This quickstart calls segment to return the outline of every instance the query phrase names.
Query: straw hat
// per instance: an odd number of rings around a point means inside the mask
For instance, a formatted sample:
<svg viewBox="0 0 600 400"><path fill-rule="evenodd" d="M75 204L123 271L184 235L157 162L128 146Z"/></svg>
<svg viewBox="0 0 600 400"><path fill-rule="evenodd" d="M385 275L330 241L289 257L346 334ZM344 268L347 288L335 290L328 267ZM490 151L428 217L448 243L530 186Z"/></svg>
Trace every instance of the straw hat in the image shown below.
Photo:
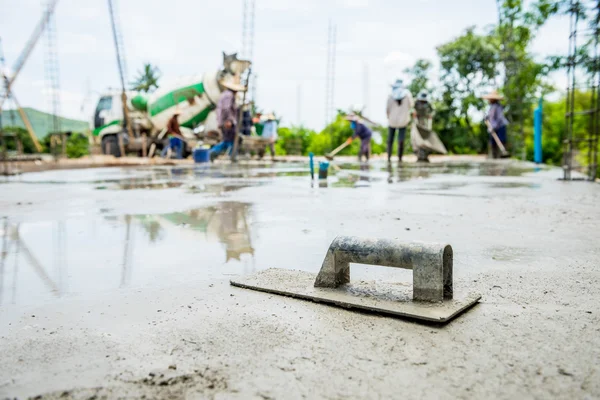
<svg viewBox="0 0 600 400"><path fill-rule="evenodd" d="M485 100L502 100L505 98L495 90L490 93L483 96L481 98Z"/></svg>
<svg viewBox="0 0 600 400"><path fill-rule="evenodd" d="M418 94L417 96L417 100L420 101L428 102L430 101L429 97L429 93L425 90L421 90Z"/></svg>
<svg viewBox="0 0 600 400"><path fill-rule="evenodd" d="M353 121L357 122L361 120L360 119L357 115L353 114L350 114L346 116L345 119L349 121Z"/></svg>
<svg viewBox="0 0 600 400"><path fill-rule="evenodd" d="M276 115L275 117L274 113L270 113L266 115L265 119L268 121L272 121L276 120Z"/></svg>
<svg viewBox="0 0 600 400"><path fill-rule="evenodd" d="M235 75L233 76L225 77L218 82L224 87L233 91L238 92L242 92L247 90L246 86L241 84L239 75Z"/></svg>
<svg viewBox="0 0 600 400"><path fill-rule="evenodd" d="M406 98L407 90L405 87L402 79L396 79L396 81L391 85L392 89L392 97L396 100L402 100L405 96Z"/></svg>

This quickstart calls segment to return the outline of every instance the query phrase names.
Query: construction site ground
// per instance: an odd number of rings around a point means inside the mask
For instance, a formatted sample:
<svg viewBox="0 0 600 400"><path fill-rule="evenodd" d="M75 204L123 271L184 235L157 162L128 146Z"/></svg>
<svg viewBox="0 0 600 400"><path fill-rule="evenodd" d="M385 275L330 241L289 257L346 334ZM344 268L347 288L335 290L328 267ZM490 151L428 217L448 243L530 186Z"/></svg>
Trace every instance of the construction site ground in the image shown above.
<svg viewBox="0 0 600 400"><path fill-rule="evenodd" d="M253 162L196 166L187 160L173 165L143 165L32 172L0 179L1 252L0 277L0 398L81 399L96 398L279 399L314 398L413 398L436 399L475 398L600 398L600 248L598 241L600 186L596 183L559 181L562 170L510 160L487 161L479 157L438 157L431 164L371 162L367 168L351 159L339 159L326 184L311 183L305 158L289 159L287 163ZM456 290L482 293L482 302L445 326L435 325L338 308L229 286L229 278L273 267L318 272L331 240L338 234L450 243L454 250L454 285ZM352 265L352 279L401 282L410 287L411 271Z"/></svg>

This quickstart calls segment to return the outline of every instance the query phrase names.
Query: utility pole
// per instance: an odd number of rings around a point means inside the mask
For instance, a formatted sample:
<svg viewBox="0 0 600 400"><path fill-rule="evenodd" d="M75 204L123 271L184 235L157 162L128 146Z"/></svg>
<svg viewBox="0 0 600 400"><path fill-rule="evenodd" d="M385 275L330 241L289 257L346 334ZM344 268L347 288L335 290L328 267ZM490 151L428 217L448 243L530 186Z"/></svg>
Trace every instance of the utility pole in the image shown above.
<svg viewBox="0 0 600 400"><path fill-rule="evenodd" d="M301 109L302 93L302 84L298 82L297 87L296 99L297 105L296 103L297 110L296 108L297 118L297 125L300 126L302 125Z"/></svg>
<svg viewBox="0 0 600 400"><path fill-rule="evenodd" d="M52 3L46 2L44 6L45 13L49 15L45 30L46 47L45 50L45 68L46 88L48 93L51 133L51 149L55 159L59 159L59 151L58 146L60 143L60 154L63 158L66 154L66 135L62 133L60 117L60 90L59 67L56 39L56 30L55 15L51 11Z"/></svg>
<svg viewBox="0 0 600 400"><path fill-rule="evenodd" d="M325 93L326 91L325 107L325 125L330 123L334 116L334 104L335 82L336 45L337 27L331 20L329 20L328 29L327 56L326 83Z"/></svg>
<svg viewBox="0 0 600 400"><path fill-rule="evenodd" d="M242 22L242 47L241 54L243 59L253 62L254 35L255 15L255 0L244 0ZM248 77L250 98L251 101L256 102L256 75Z"/></svg>
<svg viewBox="0 0 600 400"><path fill-rule="evenodd" d="M368 64L366 61L363 65L363 108L362 110L363 114L366 114L368 108L369 98L369 69Z"/></svg>
<svg viewBox="0 0 600 400"><path fill-rule="evenodd" d="M130 140L133 136L133 132L129 115L127 104L126 86L125 81L127 77L127 68L124 51L124 46L119 22L116 9L113 4L113 0L108 0L108 5L112 30L115 49L122 92L121 96L123 111L123 115L124 119L123 123ZM125 156L125 151L122 136L118 135L121 156Z"/></svg>

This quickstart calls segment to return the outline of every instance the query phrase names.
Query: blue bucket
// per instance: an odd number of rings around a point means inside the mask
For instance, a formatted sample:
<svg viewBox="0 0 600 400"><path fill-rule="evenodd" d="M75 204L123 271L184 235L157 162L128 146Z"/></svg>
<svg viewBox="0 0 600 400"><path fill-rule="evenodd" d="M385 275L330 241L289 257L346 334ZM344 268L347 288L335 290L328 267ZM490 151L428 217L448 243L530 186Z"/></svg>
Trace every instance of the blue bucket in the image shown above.
<svg viewBox="0 0 600 400"><path fill-rule="evenodd" d="M193 158L195 163L206 163L210 161L210 149L195 149L193 152Z"/></svg>
<svg viewBox="0 0 600 400"><path fill-rule="evenodd" d="M319 179L327 179L329 164L329 162L319 162Z"/></svg>

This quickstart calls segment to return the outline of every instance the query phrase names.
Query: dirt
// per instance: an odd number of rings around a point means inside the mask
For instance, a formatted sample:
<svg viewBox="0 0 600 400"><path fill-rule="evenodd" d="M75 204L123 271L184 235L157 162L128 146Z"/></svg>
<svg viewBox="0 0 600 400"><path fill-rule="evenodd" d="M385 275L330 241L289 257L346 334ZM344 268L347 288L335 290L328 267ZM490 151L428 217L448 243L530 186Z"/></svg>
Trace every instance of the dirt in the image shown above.
<svg viewBox="0 0 600 400"><path fill-rule="evenodd" d="M0 397L86 398L395 398L400 393L409 398L599 398L600 390L600 272L598 268L597 222L600 218L600 186L588 182L559 182L560 171L507 161L463 166L465 162L387 170L384 163L374 162L367 171L355 164L331 174L329 188L310 184L307 165L244 167L213 166L209 173L181 167L61 171L27 174L0 184L0 246L4 246L0 274ZM454 288L483 294L482 302L445 326L434 326L232 287L229 278L273 267L318 272L331 239L339 234L451 243L454 250ZM179 186L162 189L95 190L103 179L117 185L151 175L158 168L184 168L167 178L158 173L160 182L185 182ZM411 282L410 271L352 265L352 278L404 283ZM246 181L251 185L230 191L190 191L188 187ZM334 187L336 180L350 174L369 179L370 187ZM284 173L306 169L306 176Z"/></svg>

